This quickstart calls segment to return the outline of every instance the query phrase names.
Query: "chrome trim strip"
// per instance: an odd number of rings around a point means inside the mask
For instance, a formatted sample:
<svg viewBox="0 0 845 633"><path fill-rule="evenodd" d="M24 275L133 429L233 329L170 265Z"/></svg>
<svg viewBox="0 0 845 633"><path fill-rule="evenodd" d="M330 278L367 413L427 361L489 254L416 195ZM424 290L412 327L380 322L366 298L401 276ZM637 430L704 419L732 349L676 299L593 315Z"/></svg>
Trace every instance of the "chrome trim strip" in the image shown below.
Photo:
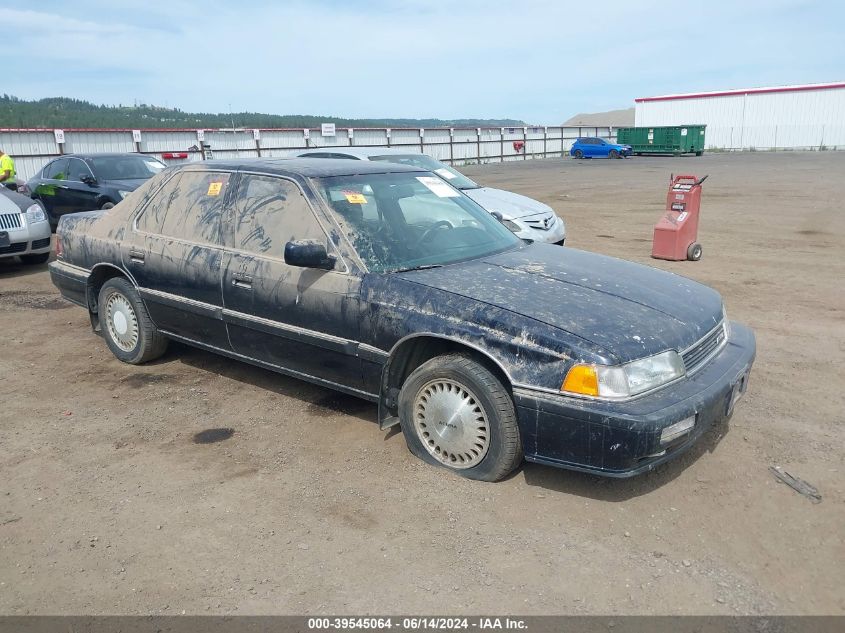
<svg viewBox="0 0 845 633"><path fill-rule="evenodd" d="M139 287L138 290L142 298L151 299L172 307L184 307L187 311L206 316L210 316L222 320L222 307L195 300L165 292L147 288Z"/></svg>
<svg viewBox="0 0 845 633"><path fill-rule="evenodd" d="M724 327L726 320L723 318L720 322L704 335L687 347L682 350L677 351L681 355L692 349L698 345L716 331L719 327Z"/></svg>
<svg viewBox="0 0 845 633"><path fill-rule="evenodd" d="M91 272L89 269L71 264L61 259L57 259L50 263L56 268L68 269L65 271L69 274L75 274L79 276L89 276Z"/></svg>
<svg viewBox="0 0 845 633"><path fill-rule="evenodd" d="M162 334L179 341L226 356L230 357L289 376L324 386L365 399L372 402L378 402L380 396L366 391L350 387L308 374L246 356L233 351L198 342L186 337L162 330Z"/></svg>

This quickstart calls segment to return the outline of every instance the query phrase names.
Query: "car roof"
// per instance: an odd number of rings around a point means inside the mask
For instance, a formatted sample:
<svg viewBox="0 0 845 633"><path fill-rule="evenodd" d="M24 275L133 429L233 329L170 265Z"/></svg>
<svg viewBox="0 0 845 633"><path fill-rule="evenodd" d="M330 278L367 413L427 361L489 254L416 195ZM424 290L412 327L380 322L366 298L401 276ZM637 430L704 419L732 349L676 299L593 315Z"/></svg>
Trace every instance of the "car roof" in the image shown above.
<svg viewBox="0 0 845 633"><path fill-rule="evenodd" d="M426 171L419 168L400 164L384 162L356 161L346 159L292 158L263 158L234 160L230 159L218 159L184 164L178 167L185 170L198 169L220 169L236 171L255 171L288 176L297 175L305 177L320 177L368 174L416 172Z"/></svg>
<svg viewBox="0 0 845 633"><path fill-rule="evenodd" d="M335 147L313 147L306 150L300 150L294 155L299 156L308 153L318 153L322 152L333 153L341 153L365 160L372 156L421 154L415 147L399 148L359 147L337 146Z"/></svg>
<svg viewBox="0 0 845 633"><path fill-rule="evenodd" d="M72 157L81 159L102 158L111 158L133 156L147 157L149 155L132 152L105 152L101 153L97 152L98 153L75 153L65 154L55 158L67 158ZM149 156L158 160L160 160L154 156Z"/></svg>

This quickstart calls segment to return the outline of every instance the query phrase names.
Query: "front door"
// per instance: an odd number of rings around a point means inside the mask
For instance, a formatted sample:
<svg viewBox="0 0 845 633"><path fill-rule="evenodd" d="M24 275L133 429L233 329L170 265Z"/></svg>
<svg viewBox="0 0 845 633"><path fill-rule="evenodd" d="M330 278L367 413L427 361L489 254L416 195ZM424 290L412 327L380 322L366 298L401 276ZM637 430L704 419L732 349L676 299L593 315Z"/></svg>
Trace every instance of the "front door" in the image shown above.
<svg viewBox="0 0 845 633"><path fill-rule="evenodd" d="M231 174L226 172L186 170L175 174L152 198L134 222L131 244L123 254L124 264L133 276L153 321L161 331L225 351L230 349L226 328L222 315L221 267L224 257L225 235L228 224L225 214L225 200L229 192L228 184Z"/></svg>
<svg viewBox="0 0 845 633"><path fill-rule="evenodd" d="M82 180L86 177L95 178L85 162L77 158L69 158L67 188L60 193L69 212L78 212L99 209L98 200L100 193L99 185L89 185Z"/></svg>
<svg viewBox="0 0 845 633"><path fill-rule="evenodd" d="M310 269L291 266L284 262L284 246L289 240L308 239L319 240L332 249L326 231L296 182L288 179L263 175L242 174L233 206L233 228L234 248L226 257L223 272L224 317L234 351L287 370L355 390L361 388L361 365L357 353L360 316L359 277L347 273L342 262L338 260L335 270Z"/></svg>

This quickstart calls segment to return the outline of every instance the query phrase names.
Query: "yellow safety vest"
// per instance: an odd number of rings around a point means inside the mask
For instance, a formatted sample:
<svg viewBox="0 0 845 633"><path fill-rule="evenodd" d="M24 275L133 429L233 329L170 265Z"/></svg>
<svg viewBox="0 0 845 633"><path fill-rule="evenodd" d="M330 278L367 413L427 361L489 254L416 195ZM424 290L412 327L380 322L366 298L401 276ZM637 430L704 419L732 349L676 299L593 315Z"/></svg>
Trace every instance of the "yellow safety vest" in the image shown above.
<svg viewBox="0 0 845 633"><path fill-rule="evenodd" d="M6 183L10 183L15 182L16 171L14 161L8 154L4 154L0 159L0 175L4 175L7 170L10 171L9 177L2 182Z"/></svg>

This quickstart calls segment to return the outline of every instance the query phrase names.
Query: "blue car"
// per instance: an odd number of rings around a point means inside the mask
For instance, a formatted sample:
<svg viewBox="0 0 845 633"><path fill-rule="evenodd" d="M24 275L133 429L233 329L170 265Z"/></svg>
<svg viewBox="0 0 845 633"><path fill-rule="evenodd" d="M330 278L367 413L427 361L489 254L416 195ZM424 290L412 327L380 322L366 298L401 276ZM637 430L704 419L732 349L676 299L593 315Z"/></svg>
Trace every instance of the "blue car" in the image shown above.
<svg viewBox="0 0 845 633"><path fill-rule="evenodd" d="M570 150L570 155L576 158L618 158L627 157L632 154L632 149L630 145L623 145L611 143L605 139L593 137L577 138Z"/></svg>

